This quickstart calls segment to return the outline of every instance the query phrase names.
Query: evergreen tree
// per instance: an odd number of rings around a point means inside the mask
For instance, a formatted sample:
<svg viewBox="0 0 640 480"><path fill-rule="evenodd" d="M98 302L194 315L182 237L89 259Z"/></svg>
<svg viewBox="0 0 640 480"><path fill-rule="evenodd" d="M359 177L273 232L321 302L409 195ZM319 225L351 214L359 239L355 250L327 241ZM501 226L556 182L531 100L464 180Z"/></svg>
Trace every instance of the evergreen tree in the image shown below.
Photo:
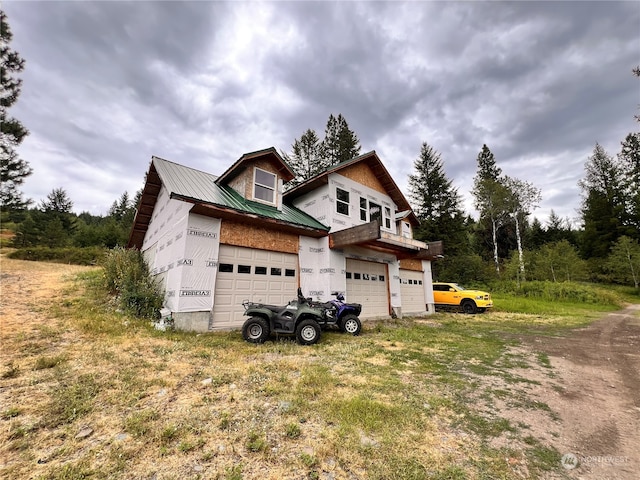
<svg viewBox="0 0 640 480"><path fill-rule="evenodd" d="M329 165L324 160L322 156L321 142L314 130L308 129L303 135L292 144L292 150L291 154L283 154L284 158L291 167L296 175L295 179L287 184L287 188L291 188L320 173L326 169Z"/></svg>
<svg viewBox="0 0 640 480"><path fill-rule="evenodd" d="M497 182L502 174L501 170L497 165L493 154L485 143L482 148L477 158L478 170L475 178L479 181L492 180Z"/></svg>
<svg viewBox="0 0 640 480"><path fill-rule="evenodd" d="M528 244L530 245L532 249L538 249L547 242L547 234L540 221L537 217L534 217L533 221L527 231Z"/></svg>
<svg viewBox="0 0 640 480"><path fill-rule="evenodd" d="M68 196L66 192L63 188L58 188L53 190L47 195L47 199L42 201L40 205L41 210L47 215L47 223L57 219L61 224L64 231L70 235L77 229L76 217L72 213L73 202Z"/></svg>
<svg viewBox="0 0 640 480"><path fill-rule="evenodd" d="M337 163L338 163L350 160L356 157L360 154L360 149L361 149L358 137L349 127L344 117L340 113L337 118L338 128L338 154Z"/></svg>
<svg viewBox="0 0 640 480"><path fill-rule="evenodd" d="M327 167L349 160L359 155L360 151L359 139L355 133L350 129L346 120L340 113L337 118L330 114L325 130L325 136L321 145L321 155Z"/></svg>
<svg viewBox="0 0 640 480"><path fill-rule="evenodd" d="M48 212L67 213L65 214L71 213L73 203L63 188L58 188L53 190L47 195L47 199L41 202L41 210Z"/></svg>
<svg viewBox="0 0 640 480"><path fill-rule="evenodd" d="M610 247L624 232L623 220L625 203L622 178L619 166L614 160L597 142L593 152L585 164L585 177L578 182L583 193L583 197L581 210L584 227L582 238L581 251L583 258L605 258L608 254Z"/></svg>
<svg viewBox="0 0 640 480"><path fill-rule="evenodd" d="M12 50L9 45L12 39L12 35L5 12L0 9L0 54L1 58L0 79L1 84L0 97L0 206L1 210L18 209L23 209L31 203L30 199L24 200L18 188L32 172L28 162L19 158L16 148L28 134L27 129L16 119L8 116L8 110L17 100L20 93L22 80L13 76L24 69L24 61L16 51Z"/></svg>
<svg viewBox="0 0 640 480"><path fill-rule="evenodd" d="M446 176L440 154L425 142L422 145L419 158L414 161L414 174L409 175L409 195L415 206L415 212L421 223L416 235L417 239L426 241L443 240L448 257L467 251L468 242L466 232L464 215L460 206L461 200L459 193Z"/></svg>
<svg viewBox="0 0 640 480"><path fill-rule="evenodd" d="M38 220L34 219L34 215L37 216L38 214L42 215L41 212L35 211L29 211L24 220L17 226L15 235L12 241L13 246L19 248L39 245L41 241L43 234L39 226Z"/></svg>
<svg viewBox="0 0 640 480"><path fill-rule="evenodd" d="M623 142L621 151L618 156L622 179L623 198L625 202L625 216L622 222L628 227L626 233L633 238L640 239L640 132L629 133Z"/></svg>

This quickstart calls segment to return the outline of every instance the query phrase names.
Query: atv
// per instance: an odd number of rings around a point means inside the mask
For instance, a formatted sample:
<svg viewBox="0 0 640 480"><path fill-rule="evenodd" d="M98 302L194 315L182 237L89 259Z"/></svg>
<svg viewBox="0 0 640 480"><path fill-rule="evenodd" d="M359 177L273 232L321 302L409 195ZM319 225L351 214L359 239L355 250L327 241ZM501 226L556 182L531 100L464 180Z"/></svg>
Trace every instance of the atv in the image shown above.
<svg viewBox="0 0 640 480"><path fill-rule="evenodd" d="M245 299L242 304L245 309L244 315L251 317L244 322L242 329L243 338L247 341L253 343L264 343L272 333L280 335L295 335L297 342L303 345L312 345L319 341L321 334L321 327L336 323L337 318L327 315L327 311L321 307L311 304L310 300L303 296L300 288L298 288L298 299L290 301L286 306L277 306L251 302Z"/></svg>
<svg viewBox="0 0 640 480"><path fill-rule="evenodd" d="M330 324L334 324L338 326L341 332L356 336L360 334L362 326L359 316L362 309L362 305L358 303L346 303L343 293L338 292L331 292L337 298L324 303L314 303L307 299L312 306L324 309L325 316L333 320Z"/></svg>

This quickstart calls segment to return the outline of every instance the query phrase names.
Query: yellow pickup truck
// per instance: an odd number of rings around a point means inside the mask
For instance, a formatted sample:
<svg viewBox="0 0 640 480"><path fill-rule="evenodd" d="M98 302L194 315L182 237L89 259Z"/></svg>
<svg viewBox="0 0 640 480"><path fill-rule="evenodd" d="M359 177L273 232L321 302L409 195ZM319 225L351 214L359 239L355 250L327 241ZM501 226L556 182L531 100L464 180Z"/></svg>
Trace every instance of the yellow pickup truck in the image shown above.
<svg viewBox="0 0 640 480"><path fill-rule="evenodd" d="M493 307L493 303L490 294L486 292L475 290L468 290L461 286L455 283L434 282L433 286L434 302L436 307L460 307L464 313L470 314L474 314L478 312L485 312L487 308Z"/></svg>

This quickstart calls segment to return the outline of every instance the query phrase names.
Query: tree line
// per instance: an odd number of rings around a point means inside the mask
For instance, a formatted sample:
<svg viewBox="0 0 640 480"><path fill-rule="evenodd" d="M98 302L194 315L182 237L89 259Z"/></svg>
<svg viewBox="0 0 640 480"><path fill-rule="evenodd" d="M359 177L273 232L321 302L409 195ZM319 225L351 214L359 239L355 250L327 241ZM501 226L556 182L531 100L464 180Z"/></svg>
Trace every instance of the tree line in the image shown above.
<svg viewBox="0 0 640 480"><path fill-rule="evenodd" d="M2 214L3 228L7 228L15 232L10 245L17 248L25 248L42 246L52 248L77 247L90 247L95 246L109 248L127 245L129 236L141 194L140 190L132 199L126 191L112 204L106 215L93 215L88 212L76 214L72 211L73 202L63 188L55 188L35 207L22 209L4 210Z"/></svg>

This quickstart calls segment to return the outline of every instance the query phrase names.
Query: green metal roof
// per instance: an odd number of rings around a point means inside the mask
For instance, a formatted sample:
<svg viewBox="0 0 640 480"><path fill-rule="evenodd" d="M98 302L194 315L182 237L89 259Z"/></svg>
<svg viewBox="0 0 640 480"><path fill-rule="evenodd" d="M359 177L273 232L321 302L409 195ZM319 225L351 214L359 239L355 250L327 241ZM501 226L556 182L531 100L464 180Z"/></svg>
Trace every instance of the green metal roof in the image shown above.
<svg viewBox="0 0 640 480"><path fill-rule="evenodd" d="M217 176L168 161L157 157L153 157L153 163L161 180L172 196L178 196L198 202L231 209L241 212L257 215L261 217L273 219L309 228L328 231L329 227L324 225L311 216L291 205L283 204L281 211L275 207L246 199L229 186L215 184Z"/></svg>

